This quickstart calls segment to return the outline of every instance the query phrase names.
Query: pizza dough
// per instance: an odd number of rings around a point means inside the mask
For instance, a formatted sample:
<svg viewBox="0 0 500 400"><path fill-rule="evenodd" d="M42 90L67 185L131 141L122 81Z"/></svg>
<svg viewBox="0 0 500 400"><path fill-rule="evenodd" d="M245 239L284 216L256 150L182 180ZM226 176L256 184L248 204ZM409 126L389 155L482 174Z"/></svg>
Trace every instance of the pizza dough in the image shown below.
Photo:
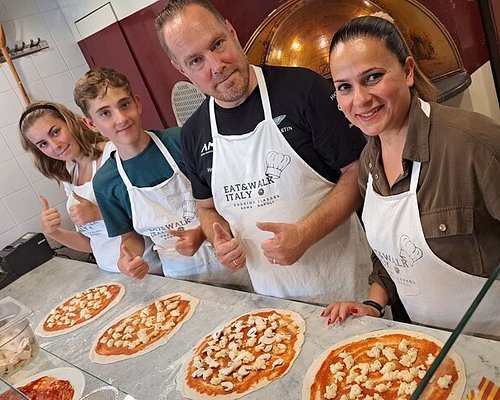
<svg viewBox="0 0 500 400"><path fill-rule="evenodd" d="M35 331L37 335L45 337L51 337L67 333L75 330L93 321L119 302L125 293L125 286L117 282L111 282L98 285L76 294L64 301L49 313L46 318L42 319Z"/></svg>
<svg viewBox="0 0 500 400"><path fill-rule="evenodd" d="M173 293L158 299L150 304L137 307L122 314L98 334L94 342L90 355L91 360L97 363L104 364L116 362L147 353L158 347L163 345L181 328L182 324L191 318L199 300L185 293Z"/></svg>
<svg viewBox="0 0 500 400"><path fill-rule="evenodd" d="M432 337L419 332L402 330L380 330L341 341L321 354L310 367L304 380L302 400L320 400L331 399L346 400L351 398L373 400L409 399L444 344ZM431 380L427 398L434 400L445 400L460 399L465 388L466 375L463 361L457 353L451 352Z"/></svg>
<svg viewBox="0 0 500 400"><path fill-rule="evenodd" d="M288 372L301 349L304 339L305 323L300 315L290 310L268 309L260 309L240 316L218 328L211 334L203 338L196 346L186 364L177 377L177 386L184 397L197 400L208 399L218 399L231 400L239 398L264 386L281 377Z"/></svg>

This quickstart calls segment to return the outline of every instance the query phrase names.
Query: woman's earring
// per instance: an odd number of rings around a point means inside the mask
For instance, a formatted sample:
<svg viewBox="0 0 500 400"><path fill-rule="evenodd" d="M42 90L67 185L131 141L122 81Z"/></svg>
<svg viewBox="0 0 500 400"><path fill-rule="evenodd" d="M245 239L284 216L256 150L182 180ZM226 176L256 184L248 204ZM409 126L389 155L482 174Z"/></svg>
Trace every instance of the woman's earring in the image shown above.
<svg viewBox="0 0 500 400"><path fill-rule="evenodd" d="M339 104L337 104L338 110L341 111L342 111L342 110Z"/></svg>

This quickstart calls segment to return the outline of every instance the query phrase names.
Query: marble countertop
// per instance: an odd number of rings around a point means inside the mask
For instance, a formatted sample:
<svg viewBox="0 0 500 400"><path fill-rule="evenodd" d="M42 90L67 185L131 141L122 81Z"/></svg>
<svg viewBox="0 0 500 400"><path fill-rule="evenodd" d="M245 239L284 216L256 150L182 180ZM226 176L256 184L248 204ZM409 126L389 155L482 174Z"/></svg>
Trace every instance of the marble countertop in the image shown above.
<svg viewBox="0 0 500 400"><path fill-rule="evenodd" d="M176 389L175 378L187 356L200 339L219 325L241 314L260 308L273 308L290 309L300 314L306 322L306 337L301 353L288 373L280 379L245 397L249 399L301 399L303 377L316 356L335 343L356 335L380 329L407 329L424 332L444 341L450 336L448 332L370 317L350 318L341 325L337 324L327 326L324 319L319 316L323 307L275 298L150 275L139 281L131 279L121 274L106 273L91 264L56 257L27 274L0 291L0 297L12 296L34 310L30 320L33 330L51 309L70 296L95 285L110 281L122 282L126 287L126 293L120 303L95 321L75 331L53 338L38 338L41 347L45 350L133 396L138 400L182 399L182 395ZM115 318L129 308L150 302L160 297L175 292L185 292L198 298L200 302L193 316L166 344L147 354L128 360L106 365L93 363L88 356L96 334ZM500 342L461 335L454 348L464 360L467 374L466 392L477 386L483 376L498 384L500 380ZM40 371L35 361L11 378L20 379Z"/></svg>

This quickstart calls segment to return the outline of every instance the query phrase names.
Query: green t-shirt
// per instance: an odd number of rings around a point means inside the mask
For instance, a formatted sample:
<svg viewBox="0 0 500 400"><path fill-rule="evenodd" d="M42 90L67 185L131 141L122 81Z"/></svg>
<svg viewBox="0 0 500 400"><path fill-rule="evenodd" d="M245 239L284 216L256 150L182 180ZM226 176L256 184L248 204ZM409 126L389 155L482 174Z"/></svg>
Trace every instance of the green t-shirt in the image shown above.
<svg viewBox="0 0 500 400"><path fill-rule="evenodd" d="M130 201L126 187L118 172L115 157L115 151L102 167L97 171L93 179L93 186L97 202L110 238L134 231ZM151 139L149 145L139 154L133 158L122 162L125 171L132 184L137 187L149 187L157 185L173 176L173 171L169 164L154 142ZM181 151L180 142L180 128L171 128L164 130L150 131L160 139L174 159L182 173L186 175L186 170Z"/></svg>

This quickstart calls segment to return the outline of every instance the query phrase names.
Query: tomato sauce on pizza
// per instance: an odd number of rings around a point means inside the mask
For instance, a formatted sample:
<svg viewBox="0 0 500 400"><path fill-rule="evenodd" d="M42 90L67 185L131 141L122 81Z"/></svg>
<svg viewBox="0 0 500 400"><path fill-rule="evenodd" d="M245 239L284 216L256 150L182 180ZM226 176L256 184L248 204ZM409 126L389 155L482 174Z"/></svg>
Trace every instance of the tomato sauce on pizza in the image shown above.
<svg viewBox="0 0 500 400"><path fill-rule="evenodd" d="M281 377L289 370L300 351L304 338L305 324L303 320L298 314L288 310L278 310L271 309L256 311L242 315L204 338L196 347L190 360L178 380L178 386L184 396L193 399L211 399L215 398L234 399L241 397L250 392L258 389Z"/></svg>
<svg viewBox="0 0 500 400"><path fill-rule="evenodd" d="M71 297L51 311L36 331L40 336L53 336L71 331L89 322L117 303L123 297L125 290L124 286L120 283L109 283L90 288Z"/></svg>
<svg viewBox="0 0 500 400"><path fill-rule="evenodd" d="M191 317L198 302L195 298L184 293L175 293L155 301L134 311L128 311L109 326L98 336L91 353L91 360L101 363L113 362L143 353L164 344L181 326L187 320Z"/></svg>
<svg viewBox="0 0 500 400"><path fill-rule="evenodd" d="M18 390L27 396L31 400L72 400L74 395L74 389L69 381L47 376L44 376L33 381L24 386L18 388Z"/></svg>
<svg viewBox="0 0 500 400"><path fill-rule="evenodd" d="M435 339L419 334L390 333L384 334L382 330L370 338L370 334L348 340L336 345L321 356L309 370L304 383L303 399L331 399L346 400L351 398L376 400L409 399L443 346ZM452 396L464 382L463 363L459 360L448 357L436 373L427 392L428 399L439 400L458 398Z"/></svg>

